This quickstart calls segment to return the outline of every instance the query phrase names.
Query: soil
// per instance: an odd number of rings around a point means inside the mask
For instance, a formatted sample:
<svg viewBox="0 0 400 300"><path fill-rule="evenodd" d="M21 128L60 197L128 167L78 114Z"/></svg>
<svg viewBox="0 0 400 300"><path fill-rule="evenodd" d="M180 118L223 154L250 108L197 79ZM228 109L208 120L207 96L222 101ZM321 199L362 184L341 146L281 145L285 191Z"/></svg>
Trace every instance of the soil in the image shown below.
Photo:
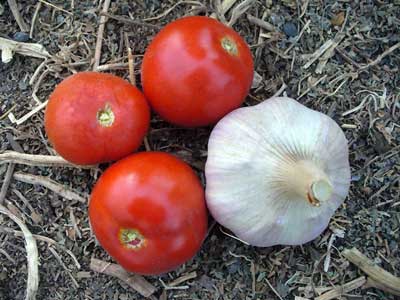
<svg viewBox="0 0 400 300"><path fill-rule="evenodd" d="M217 225L212 227L199 253L190 261L172 273L145 278L157 288L153 299L293 299L297 296L309 299L366 274L341 256L343 249L355 247L393 275L400 277L400 75L400 50L391 48L400 42L400 1L320 1L268 0L257 1L233 23L233 27L249 44L254 56L257 79L244 105L253 105L273 96L285 82L287 95L311 108L327 114L341 125L349 142L352 182L349 196L333 217L328 228L317 239L302 246L281 246L258 248L245 245L225 234L226 230ZM0 64L0 153L10 150L32 154L54 154L44 133L42 109L20 125L10 122L9 111L18 119L39 105L32 95L43 102L62 79L75 72L93 69L95 46L103 0L69 1L57 0L51 1L17 0L22 18L30 29L34 13L38 10L32 36L22 33L7 3L0 2L0 37L40 44L52 55L33 83L28 83L44 59L15 54L11 62ZM3 204L24 222L32 233L55 240L55 245L38 239L40 282L36 299L143 299L138 293L116 278L92 272L89 266L91 257L113 262L97 243L89 228L86 203L68 200L40 185L31 185L12 178ZM210 15L216 12L220 20L229 22L239 1L223 15L216 1L166 1L150 0L134 1L122 0L112 1L107 13L124 19L109 18L105 27L100 65L128 62L124 33L136 57L136 80L140 88L140 64L145 49L160 27L177 18L191 14ZM207 139L212 128L184 129L170 125L153 114L148 140L150 149L169 152L187 161L196 171L204 183L204 166L207 156ZM0 299L25 299L27 279L27 263L23 236L14 233L21 229L5 215L0 215ZM16 164L14 171L47 177L86 198L98 177L108 164L101 165L99 169L83 169L67 167L45 167ZM390 293L372 288L358 288L342 294L342 299L399 299ZM319 58L308 68L304 67L316 51L330 39L338 42L333 50ZM197 276L172 289L165 288L171 281L195 270ZM273 30L265 30L249 21L248 15L267 21ZM128 80L129 72L126 63L121 70L107 70ZM3 183L9 165L0 161L0 178Z"/></svg>

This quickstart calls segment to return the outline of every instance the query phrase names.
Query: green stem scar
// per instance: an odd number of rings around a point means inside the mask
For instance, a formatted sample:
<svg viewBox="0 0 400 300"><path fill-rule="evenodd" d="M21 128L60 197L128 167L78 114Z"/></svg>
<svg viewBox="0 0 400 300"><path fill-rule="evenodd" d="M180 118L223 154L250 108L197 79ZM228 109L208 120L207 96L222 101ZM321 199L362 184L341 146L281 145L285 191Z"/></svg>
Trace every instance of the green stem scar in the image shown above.
<svg viewBox="0 0 400 300"><path fill-rule="evenodd" d="M97 120L101 126L105 127L109 127L114 123L115 117L110 105L107 103L104 108L100 109L97 113Z"/></svg>
<svg viewBox="0 0 400 300"><path fill-rule="evenodd" d="M236 56L238 55L238 50L236 42L231 38L229 37L223 37L221 40L221 45L223 49L231 55Z"/></svg>
<svg viewBox="0 0 400 300"><path fill-rule="evenodd" d="M139 231L135 229L131 229L121 228L118 233L118 237L121 243L125 248L129 249L138 250L141 248L145 246L146 242L145 238L143 236Z"/></svg>

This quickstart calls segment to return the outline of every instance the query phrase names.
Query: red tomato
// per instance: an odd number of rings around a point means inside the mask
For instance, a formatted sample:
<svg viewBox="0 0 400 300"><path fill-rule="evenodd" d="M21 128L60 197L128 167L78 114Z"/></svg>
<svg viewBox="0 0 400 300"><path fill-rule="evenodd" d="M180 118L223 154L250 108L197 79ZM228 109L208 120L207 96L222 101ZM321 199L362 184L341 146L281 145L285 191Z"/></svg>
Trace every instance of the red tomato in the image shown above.
<svg viewBox="0 0 400 300"><path fill-rule="evenodd" d="M159 32L148 47L144 56L142 67L142 82L145 95L153 108L161 117L174 124L190 127L207 125L215 123L222 117L242 104L250 88L254 74L252 55L246 43L234 30L211 18L199 16L181 18L169 24Z"/></svg>
<svg viewBox="0 0 400 300"><path fill-rule="evenodd" d="M207 226L207 215L203 188L199 180L191 168L185 163L169 154L158 152L143 152L129 156L116 163L107 169L96 184L92 192L89 205L89 217L93 232L102 246L122 267L131 272L147 275L154 275L163 273L173 270L194 256L199 249L205 237Z"/></svg>
<svg viewBox="0 0 400 300"><path fill-rule="evenodd" d="M45 129L49 139L57 152L68 161L78 164L93 164L119 159L138 149L148 129L150 120L150 112L149 107L142 93L136 88L123 79L113 75L93 72L81 72L68 77L59 84L51 95L45 113Z"/></svg>

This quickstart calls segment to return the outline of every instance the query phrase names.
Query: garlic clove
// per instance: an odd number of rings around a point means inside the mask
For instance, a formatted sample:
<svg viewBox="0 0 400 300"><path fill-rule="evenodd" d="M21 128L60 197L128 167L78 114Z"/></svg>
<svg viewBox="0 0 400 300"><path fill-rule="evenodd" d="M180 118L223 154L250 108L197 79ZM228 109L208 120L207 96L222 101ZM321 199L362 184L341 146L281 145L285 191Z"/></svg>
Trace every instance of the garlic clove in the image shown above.
<svg viewBox="0 0 400 300"><path fill-rule="evenodd" d="M211 134L208 146L208 156L205 169L206 179L206 200L211 213L218 222L234 232L239 238L255 246L269 246L278 244L291 245L303 244L317 237L327 226L331 217L347 195L350 181L350 170L348 156L347 141L342 130L332 119L325 115L307 108L296 101L286 97L273 97L256 106L237 109L226 116L216 125Z"/></svg>

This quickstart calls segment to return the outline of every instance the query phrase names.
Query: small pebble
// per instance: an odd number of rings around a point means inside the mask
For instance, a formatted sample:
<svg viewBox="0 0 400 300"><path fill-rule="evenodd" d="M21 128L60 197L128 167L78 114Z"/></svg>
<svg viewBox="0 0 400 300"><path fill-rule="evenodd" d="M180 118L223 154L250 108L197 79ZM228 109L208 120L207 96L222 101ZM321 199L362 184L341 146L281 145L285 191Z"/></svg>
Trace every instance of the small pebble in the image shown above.
<svg viewBox="0 0 400 300"><path fill-rule="evenodd" d="M106 26L107 30L112 31L116 30L115 29L115 25L110 23L107 23Z"/></svg>
<svg viewBox="0 0 400 300"><path fill-rule="evenodd" d="M297 28L295 24L291 22L288 22L283 25L283 30L285 34L289 37L292 37L297 36L298 32Z"/></svg>
<svg viewBox="0 0 400 300"><path fill-rule="evenodd" d="M19 81L18 84L20 90L26 90L28 86L26 82L24 81Z"/></svg>
<svg viewBox="0 0 400 300"><path fill-rule="evenodd" d="M128 14L130 10L130 8L128 4L127 3L123 3L121 6L121 9L122 15L128 15Z"/></svg>
<svg viewBox="0 0 400 300"><path fill-rule="evenodd" d="M27 42L29 39L29 34L25 32L16 32L13 37L14 40L18 42Z"/></svg>
<svg viewBox="0 0 400 300"><path fill-rule="evenodd" d="M56 18L57 23L59 24L63 23L65 19L63 15L58 15Z"/></svg>

